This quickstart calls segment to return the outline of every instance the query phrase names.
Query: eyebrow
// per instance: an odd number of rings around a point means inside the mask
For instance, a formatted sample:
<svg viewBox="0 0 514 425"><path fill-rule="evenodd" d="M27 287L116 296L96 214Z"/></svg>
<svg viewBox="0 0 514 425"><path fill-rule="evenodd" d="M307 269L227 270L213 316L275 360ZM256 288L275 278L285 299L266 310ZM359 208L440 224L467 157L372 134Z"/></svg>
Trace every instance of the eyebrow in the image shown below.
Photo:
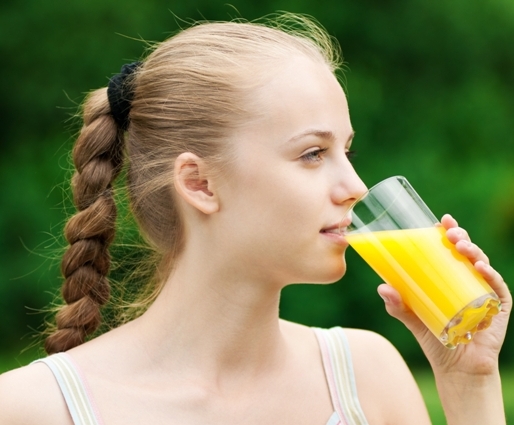
<svg viewBox="0 0 514 425"><path fill-rule="evenodd" d="M328 131L313 129L308 129L299 134L294 136L290 139L289 139L288 143L295 142L300 139L304 137L312 135L325 140L331 141L335 140L335 136L332 131ZM355 131L352 130L347 140L347 143L353 139L355 135Z"/></svg>

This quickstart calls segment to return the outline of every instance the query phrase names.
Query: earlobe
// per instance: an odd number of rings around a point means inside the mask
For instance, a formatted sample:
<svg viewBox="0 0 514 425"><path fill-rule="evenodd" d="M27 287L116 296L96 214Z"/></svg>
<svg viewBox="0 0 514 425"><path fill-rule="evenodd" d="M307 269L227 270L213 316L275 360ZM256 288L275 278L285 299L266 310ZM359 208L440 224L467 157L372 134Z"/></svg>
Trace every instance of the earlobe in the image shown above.
<svg viewBox="0 0 514 425"><path fill-rule="evenodd" d="M219 203L216 195L212 188L212 183L207 176L207 165L201 158L194 154L189 152L181 153L176 159L174 166L174 185L177 192L185 202L194 207L205 214L211 214L219 210Z"/></svg>

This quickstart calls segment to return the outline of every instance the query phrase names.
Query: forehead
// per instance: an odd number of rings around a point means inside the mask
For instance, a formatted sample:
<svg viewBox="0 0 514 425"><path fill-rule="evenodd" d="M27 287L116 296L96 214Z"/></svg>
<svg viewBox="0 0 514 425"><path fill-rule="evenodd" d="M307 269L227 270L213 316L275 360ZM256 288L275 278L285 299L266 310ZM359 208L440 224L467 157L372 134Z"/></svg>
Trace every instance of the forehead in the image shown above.
<svg viewBox="0 0 514 425"><path fill-rule="evenodd" d="M269 79L254 90L250 102L250 107L253 113L251 119L244 124L241 130L258 143L278 143L285 142L296 135L313 128L332 132L336 138L347 139L352 130L346 97L336 78L332 73L327 65L319 61L315 61L307 57L297 56L276 64L276 68L272 71Z"/></svg>

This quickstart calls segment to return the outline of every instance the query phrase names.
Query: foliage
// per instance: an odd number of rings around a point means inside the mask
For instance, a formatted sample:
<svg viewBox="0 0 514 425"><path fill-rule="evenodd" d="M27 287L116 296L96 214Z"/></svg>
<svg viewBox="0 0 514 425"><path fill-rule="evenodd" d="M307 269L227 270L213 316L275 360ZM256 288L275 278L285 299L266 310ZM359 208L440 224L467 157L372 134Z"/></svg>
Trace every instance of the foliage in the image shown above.
<svg viewBox="0 0 514 425"><path fill-rule="evenodd" d="M178 18L218 20L241 16L250 20L280 9L313 15L340 41L348 68L345 78L359 156L354 165L368 185L394 174L406 175L437 216L450 211L484 249L507 281L514 282L514 272L510 260L514 254L514 168L514 104L511 99L514 87L514 3L508 0L493 0L488 2L400 0L301 0L233 1L233 7L217 1L168 2L161 0L115 2L111 0L70 1L6 0L0 4L0 48L4 65L0 68L2 101L0 107L2 135L0 169L3 193L0 215L0 305L5 319L0 323L1 351L9 353L31 343L25 336L41 325L44 316L26 313L46 307L60 286L57 258L63 244L60 233L67 212L71 212L66 180L70 177L68 154L79 124L72 117L87 90L106 85L108 79L124 63L141 57L148 44L139 40L162 40L186 23ZM419 349L406 329L387 316L375 289L380 280L352 251L347 252L348 275L334 286L291 286L283 292L281 316L311 325L326 326L339 325L372 329L390 338L411 364L425 364ZM503 362L513 362L514 334L511 330L505 345Z"/></svg>

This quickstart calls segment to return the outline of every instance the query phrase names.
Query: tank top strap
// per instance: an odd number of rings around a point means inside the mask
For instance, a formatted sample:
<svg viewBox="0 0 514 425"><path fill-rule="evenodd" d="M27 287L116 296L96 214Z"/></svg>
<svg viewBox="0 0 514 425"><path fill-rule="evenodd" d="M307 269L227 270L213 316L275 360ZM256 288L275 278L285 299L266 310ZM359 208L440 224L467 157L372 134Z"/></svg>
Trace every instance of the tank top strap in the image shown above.
<svg viewBox="0 0 514 425"><path fill-rule="evenodd" d="M33 363L40 362L45 363L51 370L58 384L72 418L74 425L103 425L92 402L87 386L78 369L69 355L65 353L59 353L34 361Z"/></svg>
<svg viewBox="0 0 514 425"><path fill-rule="evenodd" d="M342 425L368 425L358 399L350 347L344 331L340 326L329 329L313 328L318 340L322 356L326 376L332 400L333 406L340 418Z"/></svg>

